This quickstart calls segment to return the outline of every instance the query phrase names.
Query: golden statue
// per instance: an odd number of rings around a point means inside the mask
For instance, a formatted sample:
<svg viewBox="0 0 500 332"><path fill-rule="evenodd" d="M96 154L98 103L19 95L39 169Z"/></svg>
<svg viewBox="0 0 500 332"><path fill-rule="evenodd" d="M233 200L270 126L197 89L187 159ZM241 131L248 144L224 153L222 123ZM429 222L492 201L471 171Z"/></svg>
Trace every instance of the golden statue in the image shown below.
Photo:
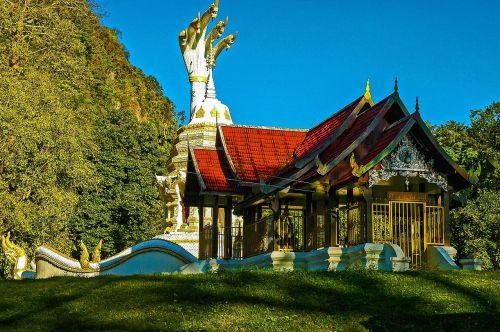
<svg viewBox="0 0 500 332"><path fill-rule="evenodd" d="M2 249L8 260L13 264L12 273L14 279L20 279L23 272L27 270L28 264L27 256L23 248L15 244L10 241L10 232L8 232L6 237L2 235L1 240Z"/></svg>

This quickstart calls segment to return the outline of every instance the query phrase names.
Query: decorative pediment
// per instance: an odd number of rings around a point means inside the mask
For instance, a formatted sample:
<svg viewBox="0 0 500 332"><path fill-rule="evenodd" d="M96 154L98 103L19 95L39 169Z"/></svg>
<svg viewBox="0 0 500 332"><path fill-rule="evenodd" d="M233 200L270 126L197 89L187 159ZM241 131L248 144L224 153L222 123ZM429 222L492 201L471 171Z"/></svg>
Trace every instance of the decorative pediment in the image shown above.
<svg viewBox="0 0 500 332"><path fill-rule="evenodd" d="M369 185L370 187L382 181L398 175L405 177L407 186L409 185L409 178L418 176L425 179L430 183L436 184L443 189L447 191L447 182L445 176L439 173L434 170L434 159L427 159L417 148L410 137L405 136L394 151L381 161L381 169L377 170L373 169L369 171Z"/></svg>

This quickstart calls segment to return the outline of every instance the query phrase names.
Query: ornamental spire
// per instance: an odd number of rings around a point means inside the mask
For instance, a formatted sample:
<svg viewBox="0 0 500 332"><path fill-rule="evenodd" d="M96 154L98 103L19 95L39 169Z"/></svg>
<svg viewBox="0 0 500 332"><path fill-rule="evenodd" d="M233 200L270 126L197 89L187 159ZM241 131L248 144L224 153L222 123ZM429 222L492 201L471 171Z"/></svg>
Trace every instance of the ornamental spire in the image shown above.
<svg viewBox="0 0 500 332"><path fill-rule="evenodd" d="M213 77L213 68L209 68L208 84L207 85L206 96L204 96L208 99L216 99L216 91L214 82Z"/></svg>
<svg viewBox="0 0 500 332"><path fill-rule="evenodd" d="M213 70L215 67L215 57L214 50L212 45L212 41L210 41L209 50L208 48L207 57L207 66L209 71L208 74L208 82L205 97L208 98L216 99L216 93L215 86L213 78Z"/></svg>
<svg viewBox="0 0 500 332"><path fill-rule="evenodd" d="M397 93L398 93L398 80L396 76L394 86L394 92Z"/></svg>
<svg viewBox="0 0 500 332"><path fill-rule="evenodd" d="M416 99L415 110L417 112L419 112L420 107L419 106L419 99L417 95Z"/></svg>

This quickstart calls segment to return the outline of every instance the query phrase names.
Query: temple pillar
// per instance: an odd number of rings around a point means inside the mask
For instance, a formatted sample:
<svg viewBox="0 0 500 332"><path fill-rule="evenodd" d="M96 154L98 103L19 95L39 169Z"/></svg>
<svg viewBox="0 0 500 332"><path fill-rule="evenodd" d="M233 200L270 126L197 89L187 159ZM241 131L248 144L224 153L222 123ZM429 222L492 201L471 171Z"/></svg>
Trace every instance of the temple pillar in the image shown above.
<svg viewBox="0 0 500 332"><path fill-rule="evenodd" d="M366 231L365 242L370 243L374 242L373 241L372 209L373 197L372 189L371 187L364 190L363 193L366 205Z"/></svg>
<svg viewBox="0 0 500 332"><path fill-rule="evenodd" d="M198 243L199 247L199 258L202 258L202 253L203 252L205 251L204 244L205 241L202 241L203 232L204 220L204 196L200 194L199 198L199 202L198 215L199 220L198 224L199 228L198 233L199 231L199 239ZM203 257L203 258L207 258L205 257Z"/></svg>
<svg viewBox="0 0 500 332"><path fill-rule="evenodd" d="M227 199L227 203L225 207L224 216L224 259L231 259L232 257L232 197L228 195Z"/></svg>
<svg viewBox="0 0 500 332"><path fill-rule="evenodd" d="M338 220L338 216L333 215L337 213L338 205L338 198L336 195L336 191L333 187L329 189L327 197L328 197L327 213L326 218L327 218L326 223L326 232L327 246L338 246L338 226L337 224Z"/></svg>
<svg viewBox="0 0 500 332"><path fill-rule="evenodd" d="M444 238L444 242L445 246L450 246L451 229L450 228L449 215L450 195L449 191L442 190L441 194L442 196L443 212L444 232L443 236Z"/></svg>
<svg viewBox="0 0 500 332"><path fill-rule="evenodd" d="M349 231L352 227L352 223L353 221L351 219L352 215L350 212L350 207L352 206L353 200L353 188L350 184L347 190L346 200L347 214L347 226L346 239L346 243L344 243L345 247L350 245L352 240L350 237L350 233Z"/></svg>
<svg viewBox="0 0 500 332"><path fill-rule="evenodd" d="M314 211L313 199L312 194L311 192L307 192L306 195L306 207L304 215L303 239L303 251L308 250L311 245L310 241L309 240L311 237L309 233L310 233L312 227L311 227Z"/></svg>
<svg viewBox="0 0 500 332"><path fill-rule="evenodd" d="M248 256L248 235L247 231L248 227L250 224L250 215L249 210L248 208L243 211L243 242L242 246L243 246L242 250L243 254L243 258L249 257Z"/></svg>
<svg viewBox="0 0 500 332"><path fill-rule="evenodd" d="M275 251L279 251L280 249L275 234L277 234L277 224L279 221L281 214L281 202L278 194L275 194L274 198L273 207L272 207L275 212L274 211L273 220L273 250Z"/></svg>
<svg viewBox="0 0 500 332"><path fill-rule="evenodd" d="M213 211L212 226L212 251L211 255L213 259L218 257L218 229L219 207L219 196L216 195L214 201Z"/></svg>

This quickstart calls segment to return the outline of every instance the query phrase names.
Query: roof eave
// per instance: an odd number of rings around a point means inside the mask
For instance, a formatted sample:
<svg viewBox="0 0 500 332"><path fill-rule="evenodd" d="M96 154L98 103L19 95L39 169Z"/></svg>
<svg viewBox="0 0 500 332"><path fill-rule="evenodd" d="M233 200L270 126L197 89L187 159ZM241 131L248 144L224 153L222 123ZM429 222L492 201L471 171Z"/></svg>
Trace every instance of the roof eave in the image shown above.
<svg viewBox="0 0 500 332"><path fill-rule="evenodd" d="M191 157L191 159L195 168L196 176L201 189L201 191L203 191L207 188L200 171L199 168L194 152L194 148L190 146L189 148L189 152Z"/></svg>
<svg viewBox="0 0 500 332"><path fill-rule="evenodd" d="M296 158L295 167L297 168L301 168L316 158L316 156L329 146L336 139L346 131L356 118L356 116L366 103L370 104L372 107L373 100L367 99L364 95L360 100L357 105L349 115L339 127L331 134L324 141L324 142L309 152L305 157L299 158L294 154ZM349 107L353 104L351 103L338 112L342 112L345 108Z"/></svg>
<svg viewBox="0 0 500 332"><path fill-rule="evenodd" d="M433 144L433 146L448 163L466 182L470 184L469 179L468 173L455 161L450 157L437 141L436 139L421 117L419 113L417 112L414 117L417 123L431 143Z"/></svg>

